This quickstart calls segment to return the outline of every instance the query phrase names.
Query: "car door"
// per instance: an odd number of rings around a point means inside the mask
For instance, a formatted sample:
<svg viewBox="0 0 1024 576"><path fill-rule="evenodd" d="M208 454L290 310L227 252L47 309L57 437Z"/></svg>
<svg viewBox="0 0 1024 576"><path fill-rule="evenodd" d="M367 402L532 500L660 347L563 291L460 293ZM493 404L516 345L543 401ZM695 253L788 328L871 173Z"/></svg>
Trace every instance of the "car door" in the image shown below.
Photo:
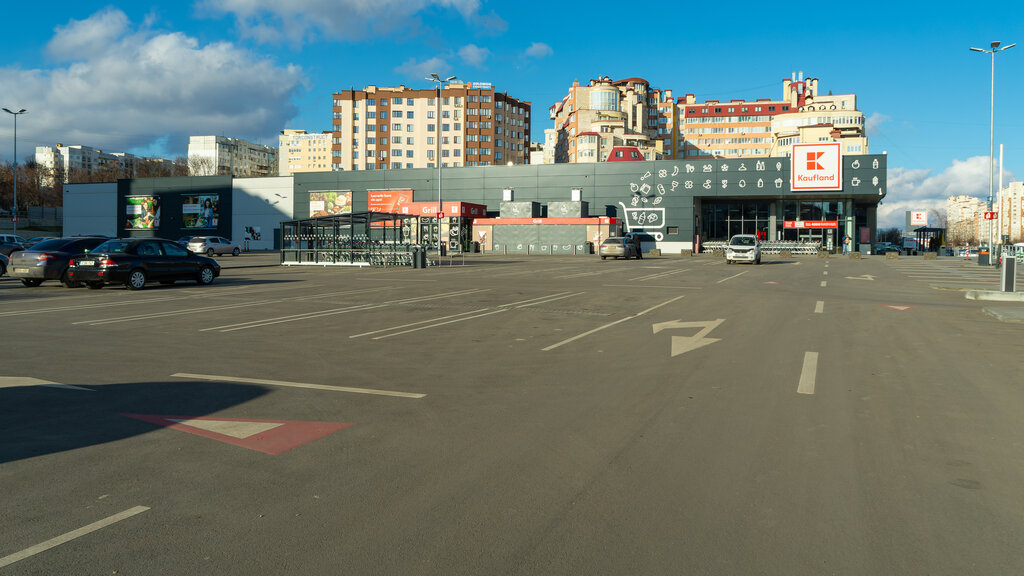
<svg viewBox="0 0 1024 576"><path fill-rule="evenodd" d="M179 280L196 278L200 267L200 259L193 253L175 243L169 242L161 242L162 247L168 263L169 275L167 279Z"/></svg>
<svg viewBox="0 0 1024 576"><path fill-rule="evenodd" d="M149 280L157 281L165 279L168 274L168 263L161 250L159 243L151 241L147 241L139 244L135 249L135 253L139 260L140 266L144 269Z"/></svg>

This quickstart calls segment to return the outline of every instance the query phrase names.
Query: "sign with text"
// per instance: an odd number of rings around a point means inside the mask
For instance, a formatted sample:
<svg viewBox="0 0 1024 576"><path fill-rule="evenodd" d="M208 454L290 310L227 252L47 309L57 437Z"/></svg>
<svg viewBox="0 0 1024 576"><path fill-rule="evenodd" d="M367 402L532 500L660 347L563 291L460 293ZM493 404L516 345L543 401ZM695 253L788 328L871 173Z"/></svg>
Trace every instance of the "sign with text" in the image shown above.
<svg viewBox="0 0 1024 576"><path fill-rule="evenodd" d="M821 229L838 228L838 221L811 221L802 220L798 221L784 221L784 229Z"/></svg>
<svg viewBox="0 0 1024 576"><path fill-rule="evenodd" d="M791 191L841 191L843 187L842 163L841 147L840 143L824 143L820 144L796 144L792 145L791 168Z"/></svg>

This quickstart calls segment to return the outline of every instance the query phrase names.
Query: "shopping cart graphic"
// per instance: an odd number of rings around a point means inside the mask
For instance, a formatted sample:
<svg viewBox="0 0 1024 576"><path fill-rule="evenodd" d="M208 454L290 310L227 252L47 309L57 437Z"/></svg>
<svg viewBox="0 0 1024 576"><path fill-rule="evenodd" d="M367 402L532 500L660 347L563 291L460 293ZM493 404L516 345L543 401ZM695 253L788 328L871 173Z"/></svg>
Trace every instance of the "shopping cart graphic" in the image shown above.
<svg viewBox="0 0 1024 576"><path fill-rule="evenodd" d="M627 232L643 231L649 234L658 241L663 240L663 234L659 232L655 233L649 232L652 230L659 230L665 227L665 208L627 207L624 203L618 202L623 209L625 218L625 223Z"/></svg>

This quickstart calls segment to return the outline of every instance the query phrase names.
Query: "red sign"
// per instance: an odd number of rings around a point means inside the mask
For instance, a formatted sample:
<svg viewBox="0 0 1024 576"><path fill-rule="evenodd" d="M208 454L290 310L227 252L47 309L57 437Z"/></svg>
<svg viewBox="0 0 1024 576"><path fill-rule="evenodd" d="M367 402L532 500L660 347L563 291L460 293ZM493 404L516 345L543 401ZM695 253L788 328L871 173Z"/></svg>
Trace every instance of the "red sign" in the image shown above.
<svg viewBox="0 0 1024 576"><path fill-rule="evenodd" d="M784 221L784 229L819 229L838 228L838 221Z"/></svg>
<svg viewBox="0 0 1024 576"><path fill-rule="evenodd" d="M823 190L843 190L842 161L841 147L839 143L817 144L792 144L791 159L791 190L795 192L800 191Z"/></svg>
<svg viewBox="0 0 1024 576"><path fill-rule="evenodd" d="M989 220L998 219L998 212L984 212L984 219Z"/></svg>
<svg viewBox="0 0 1024 576"><path fill-rule="evenodd" d="M444 218L445 216L446 215L442 212L441 212L439 213L438 214L438 218Z"/></svg>

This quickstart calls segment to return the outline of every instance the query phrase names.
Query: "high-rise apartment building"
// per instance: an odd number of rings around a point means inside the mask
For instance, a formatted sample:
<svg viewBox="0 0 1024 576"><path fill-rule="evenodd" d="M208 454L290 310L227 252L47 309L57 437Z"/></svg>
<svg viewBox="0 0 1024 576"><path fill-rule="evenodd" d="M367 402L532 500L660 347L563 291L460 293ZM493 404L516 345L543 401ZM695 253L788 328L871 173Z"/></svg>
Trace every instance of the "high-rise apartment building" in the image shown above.
<svg viewBox="0 0 1024 576"><path fill-rule="evenodd" d="M600 162L605 160L609 152L616 146L636 146L648 161L664 158L666 136L671 140L675 114L671 91L654 88L643 78L616 80L605 76L590 80L585 87L575 80L564 99L549 108L550 117L554 122L554 162L560 163Z"/></svg>
<svg viewBox="0 0 1024 576"><path fill-rule="evenodd" d="M614 81L606 77L591 81L588 87L575 82L566 96L550 109L555 131L554 139L546 138L546 145L555 148L555 162L581 162L604 161L612 146L638 146L646 159L729 158L787 156L795 143L842 142L843 154L868 154L864 114L856 109L855 94L823 95L818 94L818 78L804 78L802 72L782 81L782 99L732 100L728 101L708 100L699 103L693 93L673 100L671 90L651 88L647 82L638 78Z"/></svg>
<svg viewBox="0 0 1024 576"><path fill-rule="evenodd" d="M987 208L987 202L971 196L963 195L955 195L947 198L946 207L947 244L961 245L969 243L978 244L982 238L982 217ZM987 228L984 237L987 241Z"/></svg>
<svg viewBox="0 0 1024 576"><path fill-rule="evenodd" d="M278 176L278 148L251 143L245 140L220 136L191 136L189 140L188 153L189 174L194 176L213 175L231 175L237 177Z"/></svg>
<svg viewBox="0 0 1024 576"><path fill-rule="evenodd" d="M305 172L320 172L332 170L332 132L314 133L308 133L304 130L297 130L287 129L282 131L279 137L278 155L279 161L278 175L283 176Z"/></svg>
<svg viewBox="0 0 1024 576"><path fill-rule="evenodd" d="M363 170L437 167L480 166L529 163L530 125L530 104L497 91L488 83L452 83L443 88L438 118L437 89L410 89L402 85L395 87L368 86L361 90L349 90L333 94L333 119L332 164L335 170Z"/></svg>
<svg viewBox="0 0 1024 576"><path fill-rule="evenodd" d="M78 145L66 146L61 143L54 146L37 146L35 150L35 160L37 164L51 170L55 173L61 171L66 177L74 179L79 175L88 177L104 170L115 170L125 177L133 177L133 171L137 158L131 154L120 152L108 152L88 146Z"/></svg>
<svg viewBox="0 0 1024 576"><path fill-rule="evenodd" d="M1024 182L1016 181L1010 183L1005 187L1001 189L997 201L997 205L992 209L998 213L996 237L996 241L1006 240L1011 244L1024 242Z"/></svg>

